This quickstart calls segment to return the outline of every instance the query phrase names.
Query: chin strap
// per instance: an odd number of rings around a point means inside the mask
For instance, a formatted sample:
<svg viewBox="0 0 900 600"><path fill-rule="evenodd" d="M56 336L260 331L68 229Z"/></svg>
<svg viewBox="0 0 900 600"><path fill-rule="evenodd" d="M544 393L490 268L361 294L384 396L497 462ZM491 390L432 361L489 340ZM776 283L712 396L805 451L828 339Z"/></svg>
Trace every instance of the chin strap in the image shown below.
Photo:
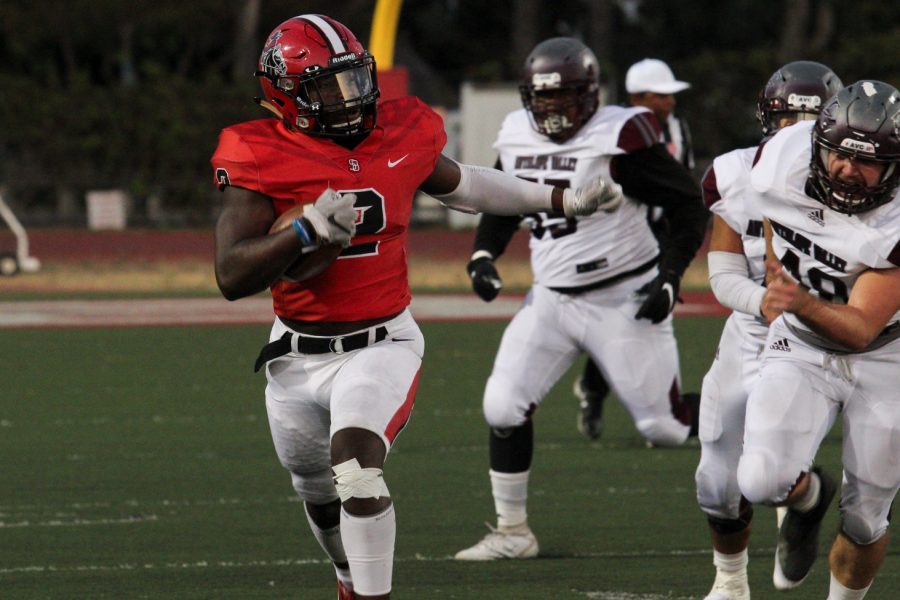
<svg viewBox="0 0 900 600"><path fill-rule="evenodd" d="M254 101L262 107L268 110L280 119L284 119L283 115L278 108L266 100L259 97L255 97Z"/></svg>

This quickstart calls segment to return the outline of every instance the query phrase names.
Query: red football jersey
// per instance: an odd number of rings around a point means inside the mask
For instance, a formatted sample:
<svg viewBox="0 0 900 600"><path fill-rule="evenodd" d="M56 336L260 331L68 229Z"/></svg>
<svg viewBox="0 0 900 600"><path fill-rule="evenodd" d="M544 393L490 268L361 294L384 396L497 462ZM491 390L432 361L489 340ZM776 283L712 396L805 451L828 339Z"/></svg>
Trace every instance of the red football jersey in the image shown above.
<svg viewBox="0 0 900 600"><path fill-rule="evenodd" d="M326 188L356 193L357 229L351 245L321 274L299 283L280 280L271 287L276 314L290 319L335 322L363 320L387 316L403 310L410 302L406 254L407 233L414 196L418 187L433 171L446 140L442 119L416 97L385 101L378 108L377 126L356 148L349 150L329 140L288 131L278 119L262 119L239 124L223 130L211 162L219 188L231 185L259 192L273 199L276 213L281 214L293 205L313 203Z"/></svg>

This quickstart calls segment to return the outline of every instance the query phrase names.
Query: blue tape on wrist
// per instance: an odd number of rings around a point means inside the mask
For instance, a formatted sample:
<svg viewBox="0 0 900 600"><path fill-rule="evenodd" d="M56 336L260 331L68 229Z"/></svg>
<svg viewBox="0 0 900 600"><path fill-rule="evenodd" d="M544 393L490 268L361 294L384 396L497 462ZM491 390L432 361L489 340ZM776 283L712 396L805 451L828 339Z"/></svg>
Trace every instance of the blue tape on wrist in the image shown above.
<svg viewBox="0 0 900 600"><path fill-rule="evenodd" d="M314 241L307 230L304 226L300 218L295 218L291 224L295 233L301 240L304 247L307 247L315 245Z"/></svg>

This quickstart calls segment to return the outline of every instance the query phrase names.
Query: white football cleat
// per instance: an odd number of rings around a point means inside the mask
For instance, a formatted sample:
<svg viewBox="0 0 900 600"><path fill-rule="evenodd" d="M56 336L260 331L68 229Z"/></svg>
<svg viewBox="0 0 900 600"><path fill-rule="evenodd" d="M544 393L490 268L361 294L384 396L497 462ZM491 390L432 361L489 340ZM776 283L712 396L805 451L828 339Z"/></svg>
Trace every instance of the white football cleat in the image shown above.
<svg viewBox="0 0 900 600"><path fill-rule="evenodd" d="M751 599L746 570L741 572L728 574L722 572L718 572L713 586L710 592L703 600L749 600Z"/></svg>
<svg viewBox="0 0 900 600"><path fill-rule="evenodd" d="M491 531L484 538L472 547L460 551L453 557L457 560L478 561L485 561L507 559L522 559L533 558L538 555L538 544L535 537L526 524L509 531L503 531L486 524Z"/></svg>

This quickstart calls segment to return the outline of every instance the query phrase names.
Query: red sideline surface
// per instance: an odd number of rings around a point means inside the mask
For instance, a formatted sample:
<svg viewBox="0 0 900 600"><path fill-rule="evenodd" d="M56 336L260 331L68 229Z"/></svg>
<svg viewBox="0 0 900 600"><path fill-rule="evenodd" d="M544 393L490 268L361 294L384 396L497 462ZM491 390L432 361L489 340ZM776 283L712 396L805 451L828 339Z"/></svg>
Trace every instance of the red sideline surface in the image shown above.
<svg viewBox="0 0 900 600"><path fill-rule="evenodd" d="M185 260L212 261L214 257L214 240L212 230L185 230L163 231L152 230L90 231L83 229L40 229L28 231L31 254L44 261L80 262L85 261L130 261ZM410 229L408 239L408 248L411 256L434 259L465 260L471 255L475 232L468 230L427 229ZM529 260L528 234L523 229L514 236L504 255L512 259ZM15 239L8 230L0 230L0 251L14 251ZM709 234L698 254L703 255L707 251L709 239Z"/></svg>
<svg viewBox="0 0 900 600"><path fill-rule="evenodd" d="M257 297L231 303L221 299L178 299L0 302L0 328L19 327L90 327L244 323L270 323L273 317L270 298ZM48 229L29 232L30 253L44 261L76 262L91 261L213 260L213 232L207 230L95 232L71 229ZM523 299L521 295L507 294L490 303L484 303L472 294L420 295L414 297L411 309L418 320L427 321L510 319ZM468 257L472 247L473 231L425 230L410 230L408 246L411 254L437 260L460 260ZM675 316L726 316L730 312L720 306L710 292L681 292L684 302L676 305ZM528 261L528 235L523 233L516 234L505 255ZM9 234L0 236L0 250L14 247Z"/></svg>

